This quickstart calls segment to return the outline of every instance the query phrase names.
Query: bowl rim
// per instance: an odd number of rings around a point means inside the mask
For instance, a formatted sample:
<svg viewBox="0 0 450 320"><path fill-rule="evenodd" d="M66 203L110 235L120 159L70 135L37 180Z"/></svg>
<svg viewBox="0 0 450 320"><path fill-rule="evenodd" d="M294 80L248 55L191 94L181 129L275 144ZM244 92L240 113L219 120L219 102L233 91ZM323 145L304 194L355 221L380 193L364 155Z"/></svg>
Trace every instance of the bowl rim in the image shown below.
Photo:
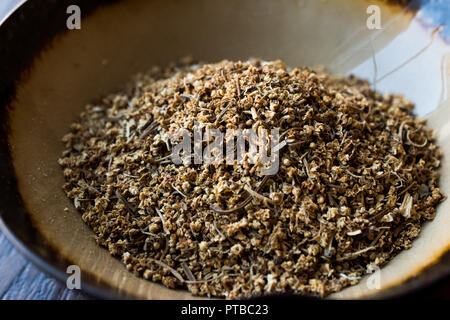
<svg viewBox="0 0 450 320"><path fill-rule="evenodd" d="M13 85L13 90L10 94L6 93L6 97L2 97L5 93L0 90L0 102L5 110L0 110L0 121L2 121L3 130L0 130L0 157L6 164L0 168L0 179L9 186L0 195L0 201L4 204L13 198L17 198L18 202L14 203L13 207L2 206L0 210L0 231L16 250L41 271L64 285L68 276L63 270L47 259L36 250L27 245L18 232L14 231L5 215L6 210L20 211L25 212L26 216L22 217L31 229L45 245L45 249L59 260L63 260L67 266L71 263L52 248L44 239L39 237L39 232L34 226L21 200L20 193L17 188L14 171L11 166L10 149L6 138L8 133L8 129L4 127L8 125L8 109L11 97L14 93L15 85ZM18 1L4 16L0 17L0 40L3 32L7 34L9 26L6 25L14 19L21 21L20 16L26 16L30 14L36 5L28 0L16 0ZM82 286L80 291L84 292L90 296L102 299L127 299L127 297L114 293L112 288L100 288L98 280L96 284L90 275L83 274ZM90 14L102 1L106 3L106 0L92 1L89 7L89 1L81 0L70 1L64 0L56 3L60 7L74 3L85 2L88 9L85 13ZM20 78L23 72L26 72L28 66L21 65L14 75ZM45 45L44 43L32 56L38 54ZM11 170L9 177L4 170ZM54 32L51 36L52 39L58 32ZM55 5L55 3L48 3L48 5Z"/></svg>

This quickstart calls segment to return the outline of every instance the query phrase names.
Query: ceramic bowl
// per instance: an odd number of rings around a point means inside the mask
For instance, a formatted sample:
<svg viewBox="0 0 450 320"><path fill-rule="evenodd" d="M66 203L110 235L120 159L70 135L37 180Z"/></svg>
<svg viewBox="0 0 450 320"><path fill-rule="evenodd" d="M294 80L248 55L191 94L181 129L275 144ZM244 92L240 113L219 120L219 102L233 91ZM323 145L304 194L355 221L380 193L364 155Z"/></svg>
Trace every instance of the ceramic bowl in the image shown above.
<svg viewBox="0 0 450 320"><path fill-rule="evenodd" d="M92 233L61 189L64 179L57 161L63 149L61 139L84 106L95 98L118 89L136 73L156 65L163 65L189 55L201 61L214 62L224 59L243 60L254 57L270 60L281 59L289 66L322 66L333 74L355 74L370 81L374 88L382 92L402 93L415 103L418 116L428 118L428 125L436 130L437 142L443 151L441 187L445 194L450 194L450 46L446 39L446 22L450 18L448 6L437 1L414 1L407 7L378 1L352 0L319 1L315 0L193 0L62 1L45 0L38 6L35 1L27 1L11 14L0 26L0 113L3 130L0 141L0 228L20 251L40 267L56 278L66 281L66 266L74 264L82 269L82 289L95 296L149 299L185 299L194 298L187 291L170 289L137 277L127 271L120 261L110 256L107 250L96 245ZM445 201L439 207L435 220L426 224L410 250L402 252L380 270L375 286L369 275L357 285L330 296L337 299L380 298L399 296L446 276L449 271L447 250L450 244L450 201ZM67 29L67 6L77 4L81 10L81 29ZM380 26L371 19L374 3L380 11Z"/></svg>

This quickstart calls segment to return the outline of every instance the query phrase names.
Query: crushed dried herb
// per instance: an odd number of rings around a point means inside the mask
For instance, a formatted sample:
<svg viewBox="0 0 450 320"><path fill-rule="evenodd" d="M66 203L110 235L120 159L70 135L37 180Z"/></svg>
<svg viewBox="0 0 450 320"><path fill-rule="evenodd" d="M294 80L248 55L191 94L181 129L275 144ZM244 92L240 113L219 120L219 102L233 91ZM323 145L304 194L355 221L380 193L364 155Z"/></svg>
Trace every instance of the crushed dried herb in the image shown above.
<svg viewBox="0 0 450 320"><path fill-rule="evenodd" d="M224 61L214 64L194 64L189 61L141 74L122 92L109 95L87 106L64 139L65 149L60 161L66 180L64 191L82 214L82 218L95 232L96 241L122 260L128 269L143 277L171 288L185 287L197 295L237 298L277 292L296 292L323 296L357 283L368 270L386 263L399 252L411 247L412 240L418 236L422 222L434 219L437 205L444 199L437 184L441 153L434 143L433 133L413 113L413 104L400 95L380 94L371 90L368 83L351 76L347 78L332 77L321 71L285 67L281 61L268 62L252 60L245 62ZM237 128L277 128L281 132L280 167L276 175L262 176L260 164L175 165L170 158L173 133L180 128L193 129L195 121L221 130Z"/></svg>

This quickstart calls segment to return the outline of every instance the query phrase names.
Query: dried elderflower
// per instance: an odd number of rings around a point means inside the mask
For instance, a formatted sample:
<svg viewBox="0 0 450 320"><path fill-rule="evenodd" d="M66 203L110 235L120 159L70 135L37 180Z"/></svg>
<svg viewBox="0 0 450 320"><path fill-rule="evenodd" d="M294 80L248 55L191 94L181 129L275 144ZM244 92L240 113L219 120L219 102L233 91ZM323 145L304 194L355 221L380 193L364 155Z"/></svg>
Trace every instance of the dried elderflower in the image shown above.
<svg viewBox="0 0 450 320"><path fill-rule="evenodd" d="M162 68L156 67L147 73L138 75L122 92L106 96L87 106L64 139L65 149L59 161L66 179L64 190L95 234L96 241L122 260L128 269L148 280L159 282L171 288L183 287L198 295L234 298L278 292L293 292L323 296L357 283L370 267L381 266L401 251L410 247L413 239L419 234L422 223L434 218L437 206L444 198L438 187L438 170L441 153L424 121L414 117L412 103L400 95L382 95L371 90L368 83L353 77L345 78L333 77L321 71L287 67L280 61L221 62L214 64L195 64L187 60L180 64ZM230 129L279 130L279 170L269 175L263 175L264 164L257 161L251 164L251 153L238 163L195 163L187 153L178 165L170 158L179 141L172 139L178 130L184 129L191 134L199 127L225 131ZM212 137L204 136L194 147L202 150L212 143Z"/></svg>

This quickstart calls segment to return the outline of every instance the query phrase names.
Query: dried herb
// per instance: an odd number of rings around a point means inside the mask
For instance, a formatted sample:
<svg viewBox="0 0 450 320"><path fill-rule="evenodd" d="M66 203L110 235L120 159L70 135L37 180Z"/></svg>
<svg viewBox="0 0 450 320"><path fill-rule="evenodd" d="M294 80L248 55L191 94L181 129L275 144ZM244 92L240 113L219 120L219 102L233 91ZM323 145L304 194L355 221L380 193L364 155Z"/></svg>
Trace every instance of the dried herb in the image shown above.
<svg viewBox="0 0 450 320"><path fill-rule="evenodd" d="M87 107L64 138L65 150L59 162L66 178L64 189L96 236L97 242L123 261L128 269L149 280L162 283L170 288L187 287L193 294L231 298L286 291L324 296L356 283L367 271L386 263L399 252L410 247L423 222L434 218L437 206L444 198L437 185L441 153L424 121L414 117L412 103L400 95L382 95L371 90L368 83L354 77L344 78L332 77L321 71L285 67L280 61L270 62L253 60L245 62L222 62L214 64L194 64L190 62L152 70L139 76L122 92L109 95ZM178 129L184 128L192 131L196 121L217 129L280 129L280 170L272 176L262 176L262 163L174 165L170 157L174 142L170 139Z"/></svg>

